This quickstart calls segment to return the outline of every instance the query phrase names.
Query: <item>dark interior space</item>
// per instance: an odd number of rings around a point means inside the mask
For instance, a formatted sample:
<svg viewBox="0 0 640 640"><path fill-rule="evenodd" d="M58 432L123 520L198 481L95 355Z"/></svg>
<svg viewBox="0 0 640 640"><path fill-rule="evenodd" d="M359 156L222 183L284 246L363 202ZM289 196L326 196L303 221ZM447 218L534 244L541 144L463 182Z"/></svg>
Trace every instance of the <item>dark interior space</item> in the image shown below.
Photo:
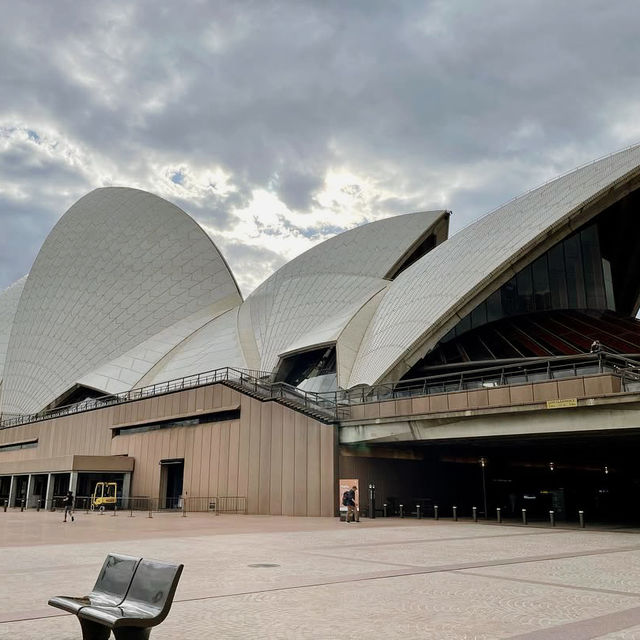
<svg viewBox="0 0 640 640"><path fill-rule="evenodd" d="M390 504L389 514L397 513L397 504L405 504L405 513L416 513L415 504L421 504L425 517L433 516L432 505L439 505L439 517L451 517L453 506L457 506L459 517L471 517L474 505L480 517L484 517L485 495L488 519L496 520L496 508L500 508L504 518L521 519L521 509L526 508L529 521L549 521L549 510L553 510L557 521L577 522L579 509L585 512L586 521L614 524L640 524L640 466L637 458L640 447L640 432L613 435L608 433L554 437L467 440L418 446L414 442L395 446L422 460L374 458L376 446L366 447L366 457L340 457L340 476L359 478L361 489L361 503L367 506L366 488L370 482L377 486L376 506L380 509L383 502Z"/></svg>

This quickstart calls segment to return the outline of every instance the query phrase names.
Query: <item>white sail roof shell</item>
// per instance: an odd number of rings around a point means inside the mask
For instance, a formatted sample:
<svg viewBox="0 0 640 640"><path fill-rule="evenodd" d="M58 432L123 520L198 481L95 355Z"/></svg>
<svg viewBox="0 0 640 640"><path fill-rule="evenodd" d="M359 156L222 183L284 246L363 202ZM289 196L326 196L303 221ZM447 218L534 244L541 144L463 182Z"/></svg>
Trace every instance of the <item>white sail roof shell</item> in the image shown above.
<svg viewBox="0 0 640 640"><path fill-rule="evenodd" d="M223 258L201 227L178 207L152 194L130 188L101 188L88 194L71 207L59 221L46 239L29 274L16 311L5 363L1 410L7 413L31 413L41 410L83 377L181 320L213 304L221 311L238 305L242 300L234 279Z"/></svg>
<svg viewBox="0 0 640 640"><path fill-rule="evenodd" d="M245 309L239 320L249 318L259 354L259 362L255 366L265 371L274 370L281 354L336 340L341 331L363 304L388 284L385 278L424 238L440 220L449 215L444 210L403 215L374 222L344 232L314 247L283 266L254 291L244 303Z"/></svg>
<svg viewBox="0 0 640 640"><path fill-rule="evenodd" d="M24 276L0 293L0 384L3 378L3 371L9 340L11 329L20 298L28 276Z"/></svg>
<svg viewBox="0 0 640 640"><path fill-rule="evenodd" d="M505 272L514 261L540 244L549 233L567 224L573 215L590 201L620 183L624 183L639 172L640 149L638 145L577 169L513 200L457 233L434 249L398 276L380 304L368 328L351 373L349 385L372 384L389 376L397 366L401 375L417 360L416 349L425 343L437 331L443 332L446 321Z"/></svg>

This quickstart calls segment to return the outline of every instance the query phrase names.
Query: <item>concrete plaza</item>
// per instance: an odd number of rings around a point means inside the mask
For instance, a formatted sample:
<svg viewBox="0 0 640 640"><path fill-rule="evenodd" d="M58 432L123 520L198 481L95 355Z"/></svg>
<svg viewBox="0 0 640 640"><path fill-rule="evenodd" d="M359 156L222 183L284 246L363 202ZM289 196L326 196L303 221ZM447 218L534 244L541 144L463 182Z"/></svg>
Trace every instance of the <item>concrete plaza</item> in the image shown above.
<svg viewBox="0 0 640 640"><path fill-rule="evenodd" d="M90 590L106 553L112 551L184 563L185 569L170 616L150 636L156 640L227 638L397 638L470 639L525 638L533 640L592 638L612 640L640 639L640 537L636 532L557 529L425 520L375 519L347 525L334 519L194 514L185 517L175 514L100 515L78 512L74 523L62 524L60 512L0 512L0 638L13 640L42 639L70 640L82 637L76 618L46 605L52 595L82 595Z"/></svg>

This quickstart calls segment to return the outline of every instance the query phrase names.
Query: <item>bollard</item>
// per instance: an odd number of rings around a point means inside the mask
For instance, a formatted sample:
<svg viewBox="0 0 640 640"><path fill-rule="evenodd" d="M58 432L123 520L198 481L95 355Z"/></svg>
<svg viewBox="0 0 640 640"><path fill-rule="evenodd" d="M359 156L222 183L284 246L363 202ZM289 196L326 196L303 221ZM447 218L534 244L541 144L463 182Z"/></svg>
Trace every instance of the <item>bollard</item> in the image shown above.
<svg viewBox="0 0 640 640"><path fill-rule="evenodd" d="M183 499L182 506L182 517L186 517L187 514L186 501L187 500Z"/></svg>
<svg viewBox="0 0 640 640"><path fill-rule="evenodd" d="M149 501L149 513L148 518L152 518L152 504L150 500Z"/></svg>
<svg viewBox="0 0 640 640"><path fill-rule="evenodd" d="M4 510L5 514L7 512L8 504L8 500L5 499L4 502Z"/></svg>
<svg viewBox="0 0 640 640"><path fill-rule="evenodd" d="M473 508L472 506L472 514L473 520L476 524L478 522L477 509L478 508L474 506Z"/></svg>
<svg viewBox="0 0 640 640"><path fill-rule="evenodd" d="M521 512L522 514L522 522L525 526L526 525L528 524L527 517L527 512L526 508L522 508Z"/></svg>
<svg viewBox="0 0 640 640"><path fill-rule="evenodd" d="M497 521L498 523L502 523L502 517L501 508L499 507L497 508L496 509L496 513Z"/></svg>
<svg viewBox="0 0 640 640"><path fill-rule="evenodd" d="M114 508L112 516L113 517L117 516L117 504L114 503Z"/></svg>
<svg viewBox="0 0 640 640"><path fill-rule="evenodd" d="M404 518L403 505L404 504L400 504L399 507L399 512L400 518Z"/></svg>
<svg viewBox="0 0 640 640"><path fill-rule="evenodd" d="M583 509L578 511L580 528L585 528L584 513Z"/></svg>
<svg viewBox="0 0 640 640"><path fill-rule="evenodd" d="M555 515L554 510L550 510L549 513L551 527L555 527Z"/></svg>
<svg viewBox="0 0 640 640"><path fill-rule="evenodd" d="M457 506L453 506L452 508L453 514L453 520L456 521L458 520L457 513Z"/></svg>
<svg viewBox="0 0 640 640"><path fill-rule="evenodd" d="M421 508L419 504L418 505L417 503L416 508L417 519L422 519Z"/></svg>
<svg viewBox="0 0 640 640"><path fill-rule="evenodd" d="M41 501L42 500L38 499L37 504L36 511L39 512L41 507Z"/></svg>
<svg viewBox="0 0 640 640"><path fill-rule="evenodd" d="M385 502L383 505L383 517L386 518L387 516L387 505Z"/></svg>
<svg viewBox="0 0 640 640"><path fill-rule="evenodd" d="M25 501L23 498L21 501L21 512L23 512L25 508Z"/></svg>
<svg viewBox="0 0 640 640"><path fill-rule="evenodd" d="M438 505L434 505L434 519L437 520L439 519L439 509Z"/></svg>
<svg viewBox="0 0 640 640"><path fill-rule="evenodd" d="M129 501L130 509L129 507L130 512L129 517L134 517L133 514L133 503L131 499L129 499Z"/></svg>

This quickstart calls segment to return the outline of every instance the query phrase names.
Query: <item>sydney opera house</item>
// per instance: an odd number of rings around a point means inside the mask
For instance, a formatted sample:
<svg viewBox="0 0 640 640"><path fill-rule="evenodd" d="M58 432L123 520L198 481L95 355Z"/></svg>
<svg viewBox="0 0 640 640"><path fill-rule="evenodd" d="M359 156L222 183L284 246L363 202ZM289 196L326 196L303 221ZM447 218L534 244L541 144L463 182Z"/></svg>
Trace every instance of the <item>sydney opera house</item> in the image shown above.
<svg viewBox="0 0 640 640"><path fill-rule="evenodd" d="M337 510L340 478L359 479L362 505L367 503L365 486L376 485L378 507L386 502L388 513L433 508L494 514L497 507L514 516L523 508L541 516L550 509L571 520L580 508L596 519L627 517L622 508L640 489L640 469L635 454L640 438L640 212L640 145L576 169L517 198L449 237L449 210L420 212L383 219L336 235L284 265L244 300L229 267L211 237L183 210L152 194L128 188L100 188L83 197L64 214L45 241L28 275L0 294L0 500L29 507L71 490L88 496L97 482L117 482L120 496L149 496L170 507L180 498L243 497L249 513L330 516Z"/></svg>

